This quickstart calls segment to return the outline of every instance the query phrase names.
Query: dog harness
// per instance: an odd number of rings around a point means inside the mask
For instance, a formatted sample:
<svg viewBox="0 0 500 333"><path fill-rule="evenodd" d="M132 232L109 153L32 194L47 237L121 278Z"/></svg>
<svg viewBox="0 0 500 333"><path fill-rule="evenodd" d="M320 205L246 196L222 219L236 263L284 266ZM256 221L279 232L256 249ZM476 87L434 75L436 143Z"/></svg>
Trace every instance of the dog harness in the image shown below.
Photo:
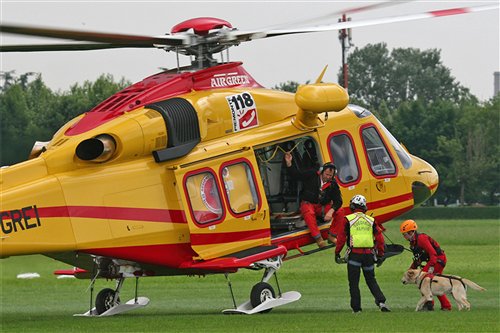
<svg viewBox="0 0 500 333"><path fill-rule="evenodd" d="M461 282L465 290L467 290L467 287L462 278L456 276L439 274L435 274L427 273L421 280L419 284L419 289L421 289L422 284L425 279L428 278L430 279L430 287L432 291L432 283L434 282L438 282L433 278L436 276L446 278L448 279L451 286L453 286L452 281L453 280L457 280ZM451 288L451 293L453 297L453 288Z"/></svg>

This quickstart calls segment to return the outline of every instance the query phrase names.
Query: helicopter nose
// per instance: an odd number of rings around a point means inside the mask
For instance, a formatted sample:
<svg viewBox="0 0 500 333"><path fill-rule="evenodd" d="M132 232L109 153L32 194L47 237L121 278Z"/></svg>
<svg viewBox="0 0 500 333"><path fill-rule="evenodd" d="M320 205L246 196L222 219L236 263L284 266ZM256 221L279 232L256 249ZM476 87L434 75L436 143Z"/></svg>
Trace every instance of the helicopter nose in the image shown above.
<svg viewBox="0 0 500 333"><path fill-rule="evenodd" d="M436 191L438 187L439 181L439 177L437 172L429 163L422 161L424 163L423 167L418 170L419 179L412 182L412 189L414 201L414 206L417 207L419 206L431 197Z"/></svg>

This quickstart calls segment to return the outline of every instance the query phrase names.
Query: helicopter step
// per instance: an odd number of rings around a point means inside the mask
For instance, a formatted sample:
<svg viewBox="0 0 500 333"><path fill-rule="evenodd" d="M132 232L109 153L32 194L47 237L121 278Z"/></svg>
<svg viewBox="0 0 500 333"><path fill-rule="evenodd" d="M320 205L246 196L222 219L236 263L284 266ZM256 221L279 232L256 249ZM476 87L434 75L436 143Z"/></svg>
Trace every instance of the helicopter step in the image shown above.
<svg viewBox="0 0 500 333"><path fill-rule="evenodd" d="M240 305L235 309L228 309L221 311L225 314L251 314L258 313L267 312L273 308L293 302L298 300L301 298L301 294L296 291L284 292L279 298L270 297L256 307L253 307L250 300Z"/></svg>

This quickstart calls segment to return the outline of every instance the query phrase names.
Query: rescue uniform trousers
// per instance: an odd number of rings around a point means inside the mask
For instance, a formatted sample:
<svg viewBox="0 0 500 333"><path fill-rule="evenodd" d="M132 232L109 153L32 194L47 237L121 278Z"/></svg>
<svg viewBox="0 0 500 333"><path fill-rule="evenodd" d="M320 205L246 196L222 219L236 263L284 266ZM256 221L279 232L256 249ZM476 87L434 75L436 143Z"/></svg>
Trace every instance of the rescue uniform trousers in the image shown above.
<svg viewBox="0 0 500 333"><path fill-rule="evenodd" d="M336 237L342 231L341 229L343 228L345 219L345 215L342 207L335 211L332 218L332 222L330 226L329 233L330 234Z"/></svg>
<svg viewBox="0 0 500 333"><path fill-rule="evenodd" d="M349 254L347 267L350 296L350 304L353 311L356 312L361 310L361 298L359 286L360 275L360 271L362 268L365 281L375 300L377 306L381 303L385 303L386 299L377 282L375 276L375 261L372 253L365 253L361 254L352 252Z"/></svg>
<svg viewBox="0 0 500 333"><path fill-rule="evenodd" d="M452 306L445 293L444 295L438 296L437 297L440 302L441 306L441 309L445 309L448 310L452 308ZM434 270L433 274L442 274L443 272L444 268L438 261L434 266ZM434 299L432 302L433 306L434 304Z"/></svg>
<svg viewBox="0 0 500 333"><path fill-rule="evenodd" d="M321 236L317 223L317 217L323 217L326 212L331 208L330 203L324 206L318 203L318 204L311 203L307 201L302 201L300 205L300 210L305 222L308 227L310 231L311 235L315 240L320 238Z"/></svg>

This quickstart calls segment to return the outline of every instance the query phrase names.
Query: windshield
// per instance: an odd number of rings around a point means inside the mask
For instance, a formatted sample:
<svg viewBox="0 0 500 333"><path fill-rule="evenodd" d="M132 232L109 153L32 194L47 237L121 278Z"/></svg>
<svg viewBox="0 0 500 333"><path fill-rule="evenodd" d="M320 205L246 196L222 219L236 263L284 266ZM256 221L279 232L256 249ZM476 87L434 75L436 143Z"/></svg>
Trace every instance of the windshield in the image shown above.
<svg viewBox="0 0 500 333"><path fill-rule="evenodd" d="M384 131L390 142L390 143L396 152L402 164L405 169L409 169L412 165L412 160L408 153L406 151L400 144L396 139L382 123L380 123L381 127Z"/></svg>

